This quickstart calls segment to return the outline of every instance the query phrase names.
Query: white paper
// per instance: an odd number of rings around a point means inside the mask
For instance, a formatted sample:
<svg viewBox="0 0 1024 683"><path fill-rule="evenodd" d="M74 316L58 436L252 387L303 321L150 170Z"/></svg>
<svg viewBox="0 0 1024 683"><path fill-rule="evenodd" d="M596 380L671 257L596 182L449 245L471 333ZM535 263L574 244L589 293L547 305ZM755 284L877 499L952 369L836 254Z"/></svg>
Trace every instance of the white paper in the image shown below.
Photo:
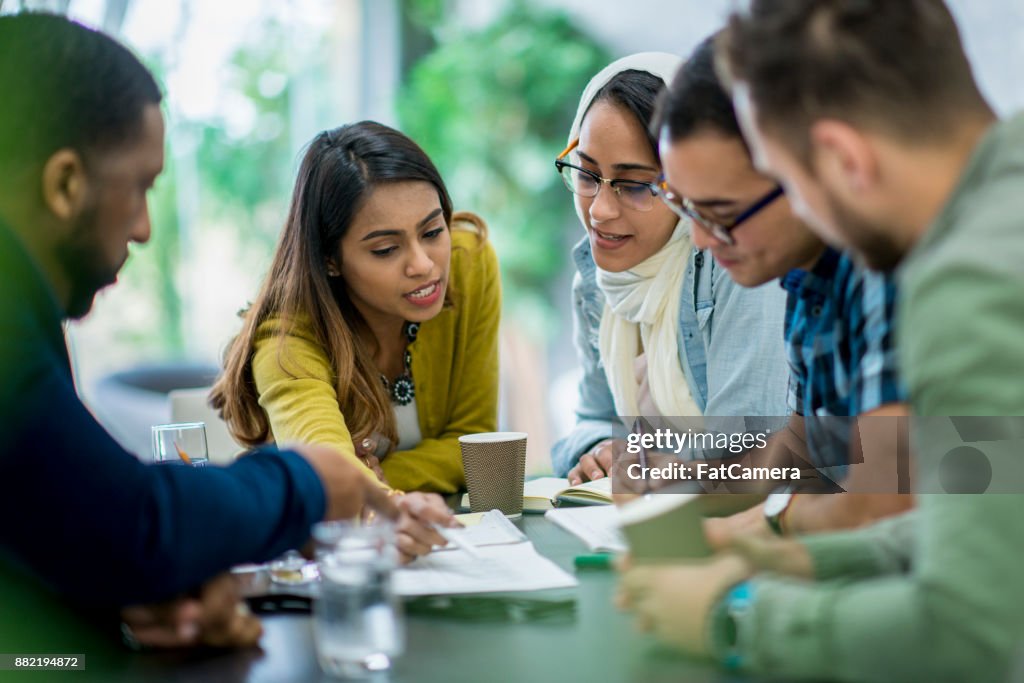
<svg viewBox="0 0 1024 683"><path fill-rule="evenodd" d="M448 533L457 534L460 540L474 547L527 542L527 537L498 510L492 510L482 514L478 521L474 524L459 528L446 530ZM457 550L458 546L452 542L445 546L433 546L433 552L445 552Z"/></svg>
<svg viewBox="0 0 1024 683"><path fill-rule="evenodd" d="M596 506L553 509L545 513L545 518L581 539L592 552L624 552L629 548L619 528L619 513L615 505Z"/></svg>
<svg viewBox="0 0 1024 683"><path fill-rule="evenodd" d="M477 549L482 559L474 560L461 550L431 553L395 571L393 585L396 593L401 596L436 595L526 591L574 587L578 585L576 579L536 551L530 542L487 546Z"/></svg>

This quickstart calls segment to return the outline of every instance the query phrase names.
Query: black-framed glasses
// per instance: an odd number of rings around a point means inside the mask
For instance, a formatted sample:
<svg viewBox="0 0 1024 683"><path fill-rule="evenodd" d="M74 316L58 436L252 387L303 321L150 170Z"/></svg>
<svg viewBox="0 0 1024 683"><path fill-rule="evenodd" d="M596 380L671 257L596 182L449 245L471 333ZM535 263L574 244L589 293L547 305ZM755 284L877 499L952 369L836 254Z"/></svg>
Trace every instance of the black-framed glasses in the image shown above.
<svg viewBox="0 0 1024 683"><path fill-rule="evenodd" d="M602 185L609 185L623 205L639 211L650 211L654 205L655 191L650 183L641 181L622 179L607 179L597 174L565 161L565 157L578 145L578 140L570 144L555 160L555 166L567 188L574 194L587 198L596 197Z"/></svg>
<svg viewBox="0 0 1024 683"><path fill-rule="evenodd" d="M670 189L662 176L651 186L652 191L680 218L688 218L710 233L718 240L728 245L736 244L732 234L740 225L768 206L785 193L782 186L778 185L743 211L727 224L723 224L700 213L690 199L680 196Z"/></svg>

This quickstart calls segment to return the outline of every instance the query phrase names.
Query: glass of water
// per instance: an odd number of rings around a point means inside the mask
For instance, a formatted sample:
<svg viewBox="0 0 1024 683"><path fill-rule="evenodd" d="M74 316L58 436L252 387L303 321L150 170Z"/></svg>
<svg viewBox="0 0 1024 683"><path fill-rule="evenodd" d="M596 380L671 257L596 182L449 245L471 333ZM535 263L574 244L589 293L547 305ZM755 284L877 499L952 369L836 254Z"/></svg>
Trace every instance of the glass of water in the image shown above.
<svg viewBox="0 0 1024 683"><path fill-rule="evenodd" d="M201 421L197 423L184 423L152 426L153 461L159 464L173 464L188 465L196 467L205 467L209 462L205 426Z"/></svg>
<svg viewBox="0 0 1024 683"><path fill-rule="evenodd" d="M404 626L400 604L392 589L392 574L398 562L394 525L384 520L372 524L345 522L324 522L314 526L313 535L316 542L319 582L313 608L313 629L315 646L320 666L330 675L351 678L365 677L390 668L392 660L404 651L405 641Z"/></svg>

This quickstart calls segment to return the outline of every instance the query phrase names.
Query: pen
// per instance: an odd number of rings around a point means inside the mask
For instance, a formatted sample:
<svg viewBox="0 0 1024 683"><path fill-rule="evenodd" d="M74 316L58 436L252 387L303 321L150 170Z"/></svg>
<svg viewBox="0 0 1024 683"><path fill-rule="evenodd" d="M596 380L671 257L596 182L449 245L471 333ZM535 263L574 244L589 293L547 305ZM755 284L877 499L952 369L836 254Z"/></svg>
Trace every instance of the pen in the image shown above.
<svg viewBox="0 0 1024 683"><path fill-rule="evenodd" d="M466 554L475 559L482 559L481 555L477 552L476 548L455 529L443 527L438 524L432 525L438 533L451 543L466 553Z"/></svg>
<svg viewBox="0 0 1024 683"><path fill-rule="evenodd" d="M579 555L574 558L574 564L577 569L610 569L613 565L613 555L609 553L596 553L592 554L587 554Z"/></svg>
<svg viewBox="0 0 1024 683"><path fill-rule="evenodd" d="M175 440L174 446L180 459L187 465L192 465L191 459L183 449L179 445Z"/></svg>

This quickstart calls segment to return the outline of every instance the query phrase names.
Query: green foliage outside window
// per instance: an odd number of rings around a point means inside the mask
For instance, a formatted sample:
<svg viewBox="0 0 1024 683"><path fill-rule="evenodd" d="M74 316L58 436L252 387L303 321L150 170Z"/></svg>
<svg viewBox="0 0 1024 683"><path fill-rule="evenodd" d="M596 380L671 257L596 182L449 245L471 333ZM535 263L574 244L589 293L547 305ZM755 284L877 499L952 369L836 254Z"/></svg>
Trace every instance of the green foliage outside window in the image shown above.
<svg viewBox="0 0 1024 683"><path fill-rule="evenodd" d="M397 106L401 129L422 145L438 166L458 208L478 212L488 221L501 263L507 311L530 331L550 329L552 282L566 267L569 246L579 234L571 199L554 170L553 159L563 149L580 93L590 77L609 61L609 55L572 23L564 13L533 8L527 2L515 1L493 23L481 29L467 30L447 26L436 29L444 40L413 66L403 85Z"/></svg>

